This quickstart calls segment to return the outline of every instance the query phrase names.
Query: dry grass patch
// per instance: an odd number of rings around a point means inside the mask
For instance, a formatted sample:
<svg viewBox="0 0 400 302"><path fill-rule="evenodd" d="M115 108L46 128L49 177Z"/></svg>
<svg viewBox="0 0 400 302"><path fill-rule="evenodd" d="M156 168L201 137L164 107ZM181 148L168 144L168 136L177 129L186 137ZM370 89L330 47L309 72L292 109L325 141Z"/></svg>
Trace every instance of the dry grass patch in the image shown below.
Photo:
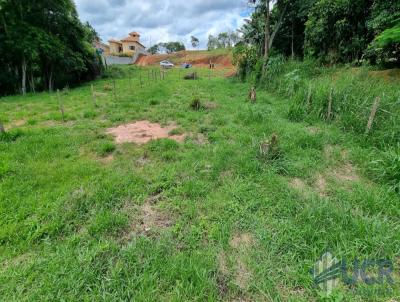
<svg viewBox="0 0 400 302"><path fill-rule="evenodd" d="M360 178L354 166L350 163L347 163L329 172L329 176L340 182L347 182L347 183L351 182L355 182L360 180Z"/></svg>
<svg viewBox="0 0 400 302"><path fill-rule="evenodd" d="M230 246L235 249L239 249L248 248L254 245L254 238L252 234L248 233L240 233L234 235L230 242Z"/></svg>
<svg viewBox="0 0 400 302"><path fill-rule="evenodd" d="M111 163L114 159L114 155L112 154L110 154L105 157L100 158L99 160L102 164L107 165Z"/></svg>
<svg viewBox="0 0 400 302"><path fill-rule="evenodd" d="M19 266L27 263L31 260L33 255L31 255L33 254L28 252L17 256L11 259L8 259L4 261L0 264L0 270L5 271L9 269L12 269Z"/></svg>
<svg viewBox="0 0 400 302"><path fill-rule="evenodd" d="M234 275L235 284L242 290L247 290L250 282L252 278L252 273L245 262L244 259L247 251L245 251L255 245L255 241L253 235L249 233L236 233L232 238L230 242L230 246L235 250L235 277Z"/></svg>
<svg viewBox="0 0 400 302"><path fill-rule="evenodd" d="M125 231L125 233L122 237L122 241L127 241L133 236L138 235L142 235L150 237L156 236L163 230L167 229L173 225L173 219L170 214L163 210L162 210L155 204L162 199L162 195L156 195L147 199L145 203L141 206L134 205L130 202L126 203L122 210L128 217L130 220L130 225L129 229Z"/></svg>
<svg viewBox="0 0 400 302"><path fill-rule="evenodd" d="M320 128L314 126L310 126L306 128L306 131L310 134L315 135L321 132Z"/></svg>
<svg viewBox="0 0 400 302"><path fill-rule="evenodd" d="M327 186L327 182L325 178L322 174L317 174L316 177L314 185L315 190L316 190L321 197L325 197L328 196Z"/></svg>

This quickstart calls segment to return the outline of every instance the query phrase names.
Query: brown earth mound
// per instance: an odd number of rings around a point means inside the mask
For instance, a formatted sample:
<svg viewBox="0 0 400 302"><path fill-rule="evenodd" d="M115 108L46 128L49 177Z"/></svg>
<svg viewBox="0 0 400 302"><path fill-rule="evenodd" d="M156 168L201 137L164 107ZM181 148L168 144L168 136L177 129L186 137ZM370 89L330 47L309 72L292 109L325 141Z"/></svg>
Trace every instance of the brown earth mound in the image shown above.
<svg viewBox="0 0 400 302"><path fill-rule="evenodd" d="M177 65L184 63L189 63L196 67L208 67L211 61L215 66L218 69L233 68L232 58L232 54L228 52L224 54L216 54L212 52L202 51L182 51L177 53L169 54L162 54L146 56L141 55L138 59L135 64L139 66L157 65L164 60L168 60Z"/></svg>
<svg viewBox="0 0 400 302"><path fill-rule="evenodd" d="M171 131L176 129L176 125L172 124L168 126L163 128L160 124L150 122L145 120L146 121L140 121L130 124L121 125L115 128L111 128L107 130L107 134L115 135L115 139L118 144L124 143L128 143L145 144L152 140L157 139L169 138L179 142L183 142L186 136L185 134L179 135L170 135Z"/></svg>

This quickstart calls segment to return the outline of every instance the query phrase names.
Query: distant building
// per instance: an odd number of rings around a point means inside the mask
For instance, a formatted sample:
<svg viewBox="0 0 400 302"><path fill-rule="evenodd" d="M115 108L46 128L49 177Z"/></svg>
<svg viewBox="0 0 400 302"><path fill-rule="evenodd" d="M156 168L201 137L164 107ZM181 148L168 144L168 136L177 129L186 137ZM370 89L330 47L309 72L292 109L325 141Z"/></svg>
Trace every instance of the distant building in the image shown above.
<svg viewBox="0 0 400 302"><path fill-rule="evenodd" d="M125 54L133 56L137 53L145 53L146 47L142 44L140 42L140 34L136 32L131 32L128 37L124 38L125 39L117 40L113 39L109 40L109 54Z"/></svg>
<svg viewBox="0 0 400 302"><path fill-rule="evenodd" d="M99 54L109 55L110 53L110 46L106 44L101 42L100 40L97 40L93 42L93 47L97 50Z"/></svg>

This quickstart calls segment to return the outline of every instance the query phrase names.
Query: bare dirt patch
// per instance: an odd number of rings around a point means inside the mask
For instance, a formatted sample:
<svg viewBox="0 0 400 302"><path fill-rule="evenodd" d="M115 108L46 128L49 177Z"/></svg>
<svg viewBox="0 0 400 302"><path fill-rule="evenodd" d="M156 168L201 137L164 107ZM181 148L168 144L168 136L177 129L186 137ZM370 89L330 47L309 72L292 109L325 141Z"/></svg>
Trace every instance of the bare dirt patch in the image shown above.
<svg viewBox="0 0 400 302"><path fill-rule="evenodd" d="M242 259L238 258L237 261L236 266L236 270L235 283L240 289L245 290L248 288L250 281L252 277L252 273L249 270L247 266Z"/></svg>
<svg viewBox="0 0 400 302"><path fill-rule="evenodd" d="M313 126L310 126L306 128L307 132L310 134L314 135L320 133L321 130L317 127Z"/></svg>
<svg viewBox="0 0 400 302"><path fill-rule="evenodd" d="M0 270L6 271L7 269L14 268L29 262L31 260L32 254L28 252L28 253L23 254L15 257L11 259L5 261L1 263L0 264Z"/></svg>
<svg viewBox="0 0 400 302"><path fill-rule="evenodd" d="M145 203L147 204L144 204L141 210L142 211L141 228L142 233L148 234L150 232L155 229L164 229L170 227L172 224L172 222L168 216L160 211L154 206L149 203Z"/></svg>
<svg viewBox="0 0 400 302"><path fill-rule="evenodd" d="M299 178L294 178L290 181L290 185L291 187L300 191L302 191L306 190L306 186L307 187L304 181Z"/></svg>
<svg viewBox="0 0 400 302"><path fill-rule="evenodd" d="M309 197L310 193L310 189L309 187L302 179L298 178L294 178L290 180L289 185L289 186L295 190L297 190L300 194L306 198Z"/></svg>
<svg viewBox="0 0 400 302"><path fill-rule="evenodd" d="M213 102L207 102L204 104L204 108L207 110L213 110L218 108L218 104Z"/></svg>
<svg viewBox="0 0 400 302"><path fill-rule="evenodd" d="M347 163L335 169L330 173L330 176L337 180L341 182L355 182L360 180L360 178L354 166L350 163Z"/></svg>
<svg viewBox="0 0 400 302"><path fill-rule="evenodd" d="M200 133L196 134L193 134L192 137L194 143L198 145L205 145L209 143L208 139L204 134Z"/></svg>
<svg viewBox="0 0 400 302"><path fill-rule="evenodd" d="M314 185L316 190L319 194L321 197L325 197L328 195L327 188L327 182L325 178L322 174L317 174L316 177L315 183Z"/></svg>
<svg viewBox="0 0 400 302"><path fill-rule="evenodd" d="M147 199L145 203L141 206L134 206L131 202L127 202L122 210L125 214L126 213L131 221L129 229L125 233L122 237L122 241L128 241L132 236L136 235L153 236L157 236L158 232L164 229L166 229L173 225L173 221L170 215L156 206L156 203L163 197L160 195L156 195Z"/></svg>
<svg viewBox="0 0 400 302"><path fill-rule="evenodd" d="M106 133L114 136L116 141L118 144L127 143L146 144L152 140L168 138L174 140L178 142L183 142L186 137L186 134L176 135L170 135L170 132L177 128L175 124L171 124L163 128L160 124L144 120L145 121L139 121L134 123L121 125L115 128L109 128Z"/></svg>
<svg viewBox="0 0 400 302"><path fill-rule="evenodd" d="M254 243L254 238L252 234L248 233L240 233L234 235L230 242L230 246L233 248L238 249L251 247Z"/></svg>
<svg viewBox="0 0 400 302"><path fill-rule="evenodd" d="M227 263L226 255L224 251L221 251L218 255L219 272L224 275L226 276L229 275L229 271Z"/></svg>
<svg viewBox="0 0 400 302"><path fill-rule="evenodd" d="M99 159L100 162L105 165L110 164L114 159L114 155L112 154L110 154L107 156Z"/></svg>
<svg viewBox="0 0 400 302"><path fill-rule="evenodd" d="M26 124L26 120L20 119L22 120L16 120L12 122L9 124L4 125L4 127L6 131L11 129L21 127L25 125Z"/></svg>

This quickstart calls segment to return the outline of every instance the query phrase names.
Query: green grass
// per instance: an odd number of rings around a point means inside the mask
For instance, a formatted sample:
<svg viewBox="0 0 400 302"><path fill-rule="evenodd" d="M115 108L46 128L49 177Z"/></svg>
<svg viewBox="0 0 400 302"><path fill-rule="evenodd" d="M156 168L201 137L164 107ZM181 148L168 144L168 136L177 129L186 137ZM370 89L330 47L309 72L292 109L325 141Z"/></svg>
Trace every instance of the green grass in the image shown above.
<svg viewBox="0 0 400 302"><path fill-rule="evenodd" d="M343 296L343 301L388 301L400 296L399 279L400 221L399 195L390 190L392 184L378 183L368 168L373 158L382 157L380 151L362 143L356 134L343 132L338 125L317 120L293 121L288 119L290 99L258 91L257 104L247 103L249 85L223 77L224 71L213 71L211 81L206 70L198 70L201 79L194 81L181 80L185 72L169 71L164 81L148 82L147 69L122 68L108 74L116 78L116 99L112 90L112 77L91 83L99 94L94 105L89 84L62 94L67 121L62 122L56 93L0 98L0 118L9 130L0 140L0 301L66 300L71 301L231 301L238 299L253 301L300 301L325 300L314 285L309 271L324 251L329 250L339 259L391 259L395 264L395 285L370 287L360 283L354 287L342 287L329 300ZM179 127L173 134L188 132L189 136L183 144L166 139L143 145L127 144L117 145L105 130L124 123L145 119L165 125L173 120ZM260 157L260 144L269 140L274 133L278 136L279 155L271 160ZM197 97L203 105L212 101L217 107L206 110L192 110L191 103ZM325 183L322 189L317 181L322 179ZM142 89L139 82L140 73L144 84Z"/></svg>

